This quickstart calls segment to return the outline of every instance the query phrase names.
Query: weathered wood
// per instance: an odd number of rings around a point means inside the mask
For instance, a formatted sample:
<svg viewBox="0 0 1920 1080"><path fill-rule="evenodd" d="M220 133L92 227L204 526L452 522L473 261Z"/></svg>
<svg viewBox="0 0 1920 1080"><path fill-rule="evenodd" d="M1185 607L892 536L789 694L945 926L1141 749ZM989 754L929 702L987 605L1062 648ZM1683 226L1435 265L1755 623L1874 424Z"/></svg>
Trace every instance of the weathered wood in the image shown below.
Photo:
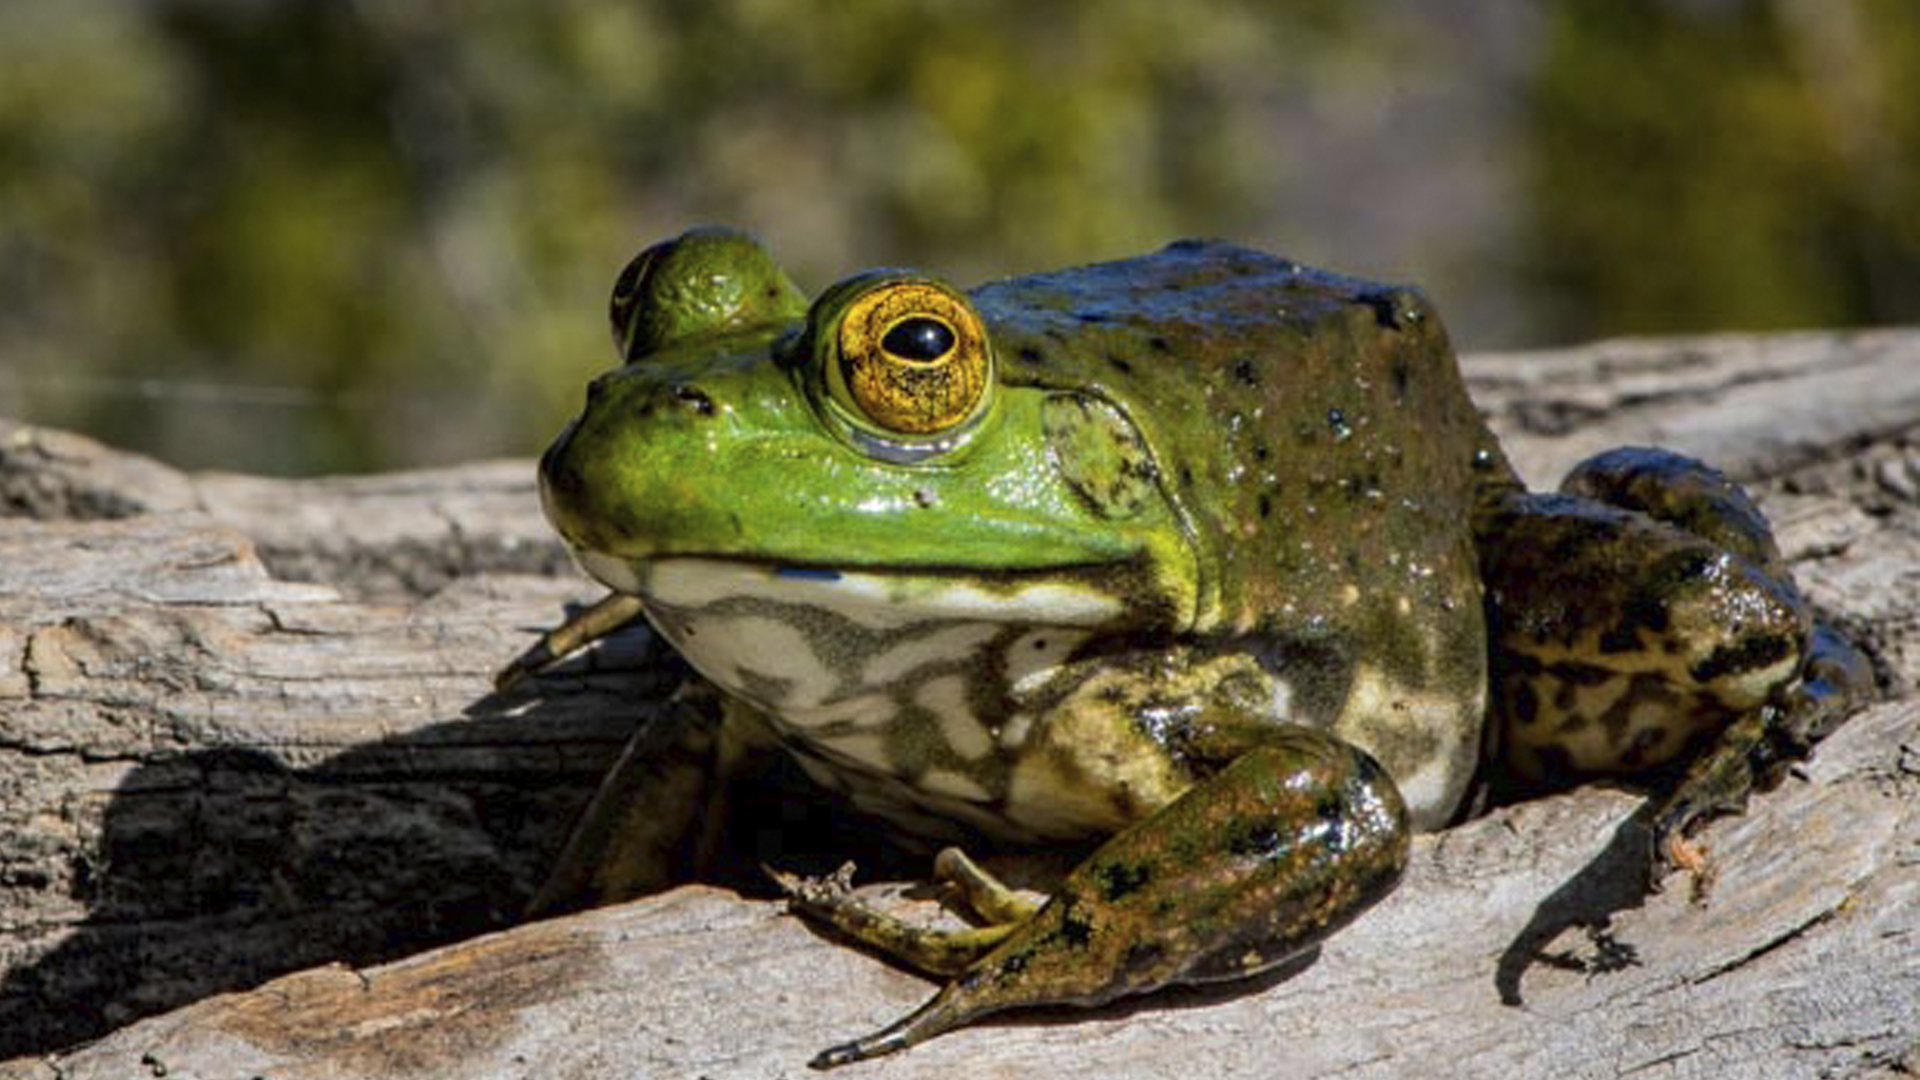
<svg viewBox="0 0 1920 1080"><path fill-rule="evenodd" d="M1920 340L1912 330L1871 331L1603 341L1575 349L1470 356L1465 366L1472 391L1532 486L1552 486L1575 462L1613 445L1661 445L1700 457L1743 480L1763 479L1858 449L1862 443L1894 438L1911 430L1920 411Z"/></svg>
<svg viewBox="0 0 1920 1080"><path fill-rule="evenodd" d="M928 984L820 937L770 904L705 887L537 925L509 925L599 770L675 682L640 633L506 698L488 692L489 672L593 588L572 575L537 514L526 462L350 479L291 481L180 473L61 433L1 427L0 550L0 1052L0 1077L246 1077L796 1075L811 1052L917 1004ZM1920 1067L1920 722L1920 453L1920 332L1885 333L1607 343L1559 353L1471 358L1469 377L1522 467L1538 481L1596 446L1653 441L1703 453L1756 479L1807 592L1874 652L1891 696L1838 733L1798 776L1706 834L1721 876L1704 908L1679 889L1644 900L1629 888L1631 796L1597 789L1522 805L1418 843L1409 882L1298 973L1250 987L1169 993L1113 1010L1009 1018L860 1069L863 1075L1191 1075L1848 1076Z"/></svg>
<svg viewBox="0 0 1920 1080"><path fill-rule="evenodd" d="M525 464L335 481L279 482L220 476L188 478L62 433L13 430L0 441L0 501L110 518L0 518L0 844L0 1057L92 1037L135 1016L316 962L347 958L370 963L503 925L519 911L574 812L634 725L674 682L617 649L592 661L624 669L541 682L538 696L502 701L486 693L491 671L532 633L590 590L576 578L460 574L518 551L529 568L565 565L537 512ZM264 544L281 572L346 581L372 601L272 577L257 554ZM452 581L423 600L396 600L407 585Z"/></svg>
<svg viewBox="0 0 1920 1080"><path fill-rule="evenodd" d="M1676 889L1637 906L1613 884L1629 872L1611 839L1633 800L1607 791L1537 803L1420 843L1409 882L1296 976L1247 989L1173 993L1092 1014L1059 1013L974 1027L859 1071L890 1077L1010 1076L1261 1077L1281 1075L1613 1077L1627 1075L1803 1077L1891 1061L1911 1043L1920 988L1920 942L1916 942L1915 776L1888 759L1891 742L1915 737L1913 706L1882 707L1841 733L1811 772L1713 836L1724 874L1716 901L1699 908ZM170 1076L307 1078L372 1077L793 1076L827 1038L862 1031L918 1003L927 984L818 937L774 907L692 887L648 901L515 929L365 971L330 965L143 1021L75 1054L0 1069L0 1076L117 1080L162 1065ZM1610 916L1602 931L1567 925Z"/></svg>

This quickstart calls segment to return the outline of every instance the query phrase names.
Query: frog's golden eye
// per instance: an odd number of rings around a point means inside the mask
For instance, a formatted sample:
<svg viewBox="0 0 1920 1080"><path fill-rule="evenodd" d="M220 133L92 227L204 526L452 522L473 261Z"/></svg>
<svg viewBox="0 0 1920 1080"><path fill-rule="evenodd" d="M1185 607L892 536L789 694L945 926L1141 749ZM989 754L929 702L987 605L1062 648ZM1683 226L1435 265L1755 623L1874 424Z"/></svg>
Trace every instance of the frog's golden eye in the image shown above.
<svg viewBox="0 0 1920 1080"><path fill-rule="evenodd" d="M827 376L834 392L857 416L889 433L927 437L946 431L975 416L983 403L992 373L990 351L981 321L964 297L931 281L895 280L878 284L848 302L839 323L834 361Z"/></svg>

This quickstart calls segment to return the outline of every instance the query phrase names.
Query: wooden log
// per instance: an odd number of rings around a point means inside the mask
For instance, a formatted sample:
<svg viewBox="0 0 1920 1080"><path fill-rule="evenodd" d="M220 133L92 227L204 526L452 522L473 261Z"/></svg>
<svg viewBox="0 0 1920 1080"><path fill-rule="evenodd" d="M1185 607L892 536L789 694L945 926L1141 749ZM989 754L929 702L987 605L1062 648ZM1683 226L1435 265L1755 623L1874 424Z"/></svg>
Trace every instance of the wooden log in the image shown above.
<svg viewBox="0 0 1920 1080"><path fill-rule="evenodd" d="M0 679L0 1060L0 1077L772 1076L797 1074L812 1052L918 1004L928 984L818 935L771 903L704 886L544 923L514 924L573 814L632 726L653 715L680 675L641 632L628 635L515 696L491 693L490 672L594 588L571 573L537 513L528 462L307 482L181 472L62 433L0 424ZM1920 332L1610 342L1563 352L1469 358L1469 379L1524 470L1538 482L1602 445L1652 441L1707 455L1756 483L1806 591L1874 654L1888 697L1845 727L1779 789L1705 833L1720 879L1703 907L1680 889L1644 898L1632 887L1631 794L1596 788L1509 808L1418 843L1408 883L1299 970L1249 986L1170 992L1094 1013L1048 1012L987 1023L860 1069L862 1075L1353 1076L1893 1076L1920 1070L1920 593Z"/></svg>

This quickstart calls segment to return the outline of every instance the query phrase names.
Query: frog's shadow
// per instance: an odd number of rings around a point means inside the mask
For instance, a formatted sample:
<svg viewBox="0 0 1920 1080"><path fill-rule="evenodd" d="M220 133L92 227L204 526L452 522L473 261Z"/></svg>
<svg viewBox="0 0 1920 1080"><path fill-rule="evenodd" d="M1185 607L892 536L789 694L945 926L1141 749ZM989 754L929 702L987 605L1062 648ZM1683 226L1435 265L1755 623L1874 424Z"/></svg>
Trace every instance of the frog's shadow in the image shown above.
<svg viewBox="0 0 1920 1080"><path fill-rule="evenodd" d="M251 748L206 749L143 763L124 776L109 797L96 841L69 859L69 894L87 913L57 946L0 977L0 1060L66 1049L146 1016L322 963L377 964L515 924L550 869L575 819L645 712L633 703L665 701L684 670L658 654L616 669L562 672L557 679L583 679L600 708L582 709L579 689L544 697L537 680L530 689L474 699L455 718L351 749L301 769ZM767 849L823 814L798 801L773 810L789 820L762 823L757 859L776 852L783 864L811 874L833 869L816 851ZM756 864L709 880L750 894L772 895ZM879 854L854 847L864 865L885 865ZM42 870L39 887L52 888L54 873Z"/></svg>
<svg viewBox="0 0 1920 1080"><path fill-rule="evenodd" d="M1515 1007L1525 1004L1520 985L1527 971L1536 964L1578 969L1594 975L1622 969L1639 963L1634 947L1611 936L1611 925L1615 915L1641 907L1655 891L1649 875L1653 849L1650 824L1655 802L1650 799L1618 824L1606 846L1569 878L1538 902L1530 919L1502 952L1495 968L1494 985L1502 1004ZM1584 961L1546 951L1549 944L1573 927L1585 930L1596 958Z"/></svg>
<svg viewBox="0 0 1920 1080"><path fill-rule="evenodd" d="M519 715L472 716L348 750L311 767L294 769L265 752L233 748L201 750L143 763L124 777L109 797L97 839L70 859L70 895L87 914L59 944L33 961L11 967L0 982L0 1059L55 1051L100 1036L133 1020L319 963L371 964L502 927L525 905L538 861L550 857L567 822L591 790L593 782L564 768L509 784L480 775L406 778L397 762L471 740L528 742L553 737L538 706Z"/></svg>

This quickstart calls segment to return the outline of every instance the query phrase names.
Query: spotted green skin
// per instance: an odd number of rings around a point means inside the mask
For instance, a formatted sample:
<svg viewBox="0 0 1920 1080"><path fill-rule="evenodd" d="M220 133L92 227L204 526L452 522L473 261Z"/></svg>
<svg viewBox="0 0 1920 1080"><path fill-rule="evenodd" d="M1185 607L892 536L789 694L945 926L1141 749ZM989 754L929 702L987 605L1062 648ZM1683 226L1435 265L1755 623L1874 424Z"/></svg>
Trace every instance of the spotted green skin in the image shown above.
<svg viewBox="0 0 1920 1080"><path fill-rule="evenodd" d="M856 1061L1013 1005L1103 1001L1163 984L1241 976L1284 962L1356 916L1398 881L1412 828L1439 828L1463 811L1485 757L1529 782L1642 769L1674 760L1795 687L1814 629L1756 509L1710 468L1655 451L1597 459L1563 496L1526 494L1466 395L1441 324L1419 292L1344 278L1240 247L1183 241L1149 256L991 283L970 293L997 364L984 407L963 429L937 439L895 439L850 415L828 388L838 322L868 274L807 303L758 245L738 233L704 229L648 251L615 293L615 337L628 364L595 380L585 409L541 461L543 505L590 573L640 599L650 620L723 694L725 709L616 769L549 887L551 904L614 899L690 877L718 811L689 805L690 776L721 777L739 746L778 745L820 782L906 834L1040 847L1101 842L1044 907L991 944L923 1011L816 1063ZM875 922L849 900L799 901L845 927Z"/></svg>

